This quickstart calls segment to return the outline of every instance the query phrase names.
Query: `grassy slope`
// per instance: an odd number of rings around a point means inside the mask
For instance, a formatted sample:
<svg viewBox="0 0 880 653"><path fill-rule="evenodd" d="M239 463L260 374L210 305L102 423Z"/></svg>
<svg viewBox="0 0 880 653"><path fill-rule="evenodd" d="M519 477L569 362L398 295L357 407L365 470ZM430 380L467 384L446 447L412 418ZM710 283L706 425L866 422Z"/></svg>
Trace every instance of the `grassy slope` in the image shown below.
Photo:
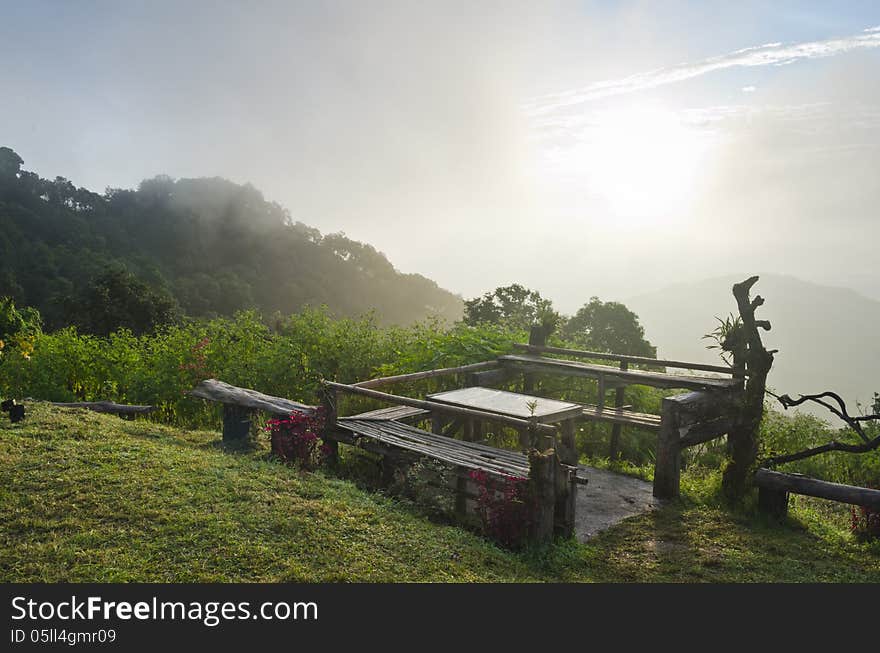
<svg viewBox="0 0 880 653"><path fill-rule="evenodd" d="M63 410L35 404L22 424L0 424L0 581L536 581L880 581L880 548L856 544L845 535L840 522L819 519L816 508L801 504L786 527L768 526L753 518L729 514L708 502L687 498L652 514L629 520L583 546L572 542L517 554L503 551L478 536L453 527L434 524L406 505L359 489L350 482L318 474L307 474L266 460L265 450L240 453L223 451L214 432L184 432L142 421L130 422L77 410ZM705 483L693 485L692 496L705 491Z"/></svg>

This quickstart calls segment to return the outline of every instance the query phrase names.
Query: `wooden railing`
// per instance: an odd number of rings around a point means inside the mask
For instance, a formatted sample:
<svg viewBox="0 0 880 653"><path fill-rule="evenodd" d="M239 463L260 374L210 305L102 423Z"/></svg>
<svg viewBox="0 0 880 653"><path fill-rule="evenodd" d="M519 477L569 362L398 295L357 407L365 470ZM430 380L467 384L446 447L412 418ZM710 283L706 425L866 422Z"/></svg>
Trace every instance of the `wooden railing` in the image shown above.
<svg viewBox="0 0 880 653"><path fill-rule="evenodd" d="M537 354L546 353L587 359L615 361L621 364L620 369L625 370L629 364L642 365L712 372L730 375L736 377L741 377L747 375L743 370L730 366L725 366L643 357L556 347L521 343L516 343L513 347Z"/></svg>

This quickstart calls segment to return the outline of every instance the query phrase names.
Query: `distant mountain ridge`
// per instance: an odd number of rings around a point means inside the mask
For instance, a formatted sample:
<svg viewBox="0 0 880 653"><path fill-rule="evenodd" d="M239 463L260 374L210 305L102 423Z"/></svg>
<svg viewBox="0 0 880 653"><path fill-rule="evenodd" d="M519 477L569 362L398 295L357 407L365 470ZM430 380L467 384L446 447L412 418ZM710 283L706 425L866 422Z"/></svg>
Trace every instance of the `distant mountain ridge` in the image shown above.
<svg viewBox="0 0 880 653"><path fill-rule="evenodd" d="M775 392L795 395L834 390L847 399L851 414L856 412L856 400L869 405L875 391L880 392L880 340L877 336L880 325L880 302L862 295L850 289L825 286L782 275L762 274L752 293L765 297L766 303L759 310L760 317L771 322L772 330L763 335L766 347L779 349L768 382ZM717 326L715 318L738 312L731 291L733 284L752 275L742 274L677 284L659 291L634 296L624 301L639 317L651 342L658 346L658 357L691 360L698 362L719 362L717 350L705 349L710 342L701 338ZM829 413L819 409L811 412L826 417Z"/></svg>
<svg viewBox="0 0 880 653"><path fill-rule="evenodd" d="M239 309L256 308L268 317L277 311L287 315L307 305L326 305L339 316L354 316L373 310L382 324L408 324L432 315L454 322L462 316L463 300L422 275L401 273L371 245L351 240L342 233L323 235L316 229L292 220L287 209L266 200L256 188L219 178L175 179L162 175L142 182L137 190L109 189L102 195L80 188L61 176L51 181L21 168L23 160L9 148L0 148L0 296L11 295L18 304L38 307L50 329L66 325L65 303L71 301L107 266L123 266L151 287L170 295L189 316L204 317L230 314Z"/></svg>

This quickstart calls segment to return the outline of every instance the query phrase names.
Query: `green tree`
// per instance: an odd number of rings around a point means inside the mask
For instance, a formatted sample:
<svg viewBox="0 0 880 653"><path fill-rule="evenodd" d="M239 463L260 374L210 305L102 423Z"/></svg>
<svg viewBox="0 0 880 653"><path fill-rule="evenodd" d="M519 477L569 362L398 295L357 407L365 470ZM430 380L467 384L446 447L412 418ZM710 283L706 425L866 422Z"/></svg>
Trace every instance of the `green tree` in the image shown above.
<svg viewBox="0 0 880 653"><path fill-rule="evenodd" d="M16 347L26 359L33 350L34 341L41 329L41 320L38 310L29 307L17 309L11 297L1 297L0 302L0 361L5 351L7 353Z"/></svg>
<svg viewBox="0 0 880 653"><path fill-rule="evenodd" d="M465 301L463 322L472 327L481 324L496 324L526 330L535 324L540 324L552 330L559 320L559 314L553 309L551 301L541 297L540 293L518 284L514 284L496 288L493 292L489 292L480 297Z"/></svg>
<svg viewBox="0 0 880 653"><path fill-rule="evenodd" d="M0 147L0 179L16 178L20 172L21 166L24 163L20 156L13 150L7 147Z"/></svg>
<svg viewBox="0 0 880 653"><path fill-rule="evenodd" d="M593 296L562 328L562 336L589 350L656 358L656 349L645 337L644 328L639 324L638 316L620 302L603 302Z"/></svg>
<svg viewBox="0 0 880 653"><path fill-rule="evenodd" d="M76 306L71 308L75 323L83 330L100 335L106 335L121 328L127 328L137 335L155 330L157 326L174 321L178 313L177 304L167 291L148 286L122 266L112 266L107 268L90 283L80 295Z"/></svg>

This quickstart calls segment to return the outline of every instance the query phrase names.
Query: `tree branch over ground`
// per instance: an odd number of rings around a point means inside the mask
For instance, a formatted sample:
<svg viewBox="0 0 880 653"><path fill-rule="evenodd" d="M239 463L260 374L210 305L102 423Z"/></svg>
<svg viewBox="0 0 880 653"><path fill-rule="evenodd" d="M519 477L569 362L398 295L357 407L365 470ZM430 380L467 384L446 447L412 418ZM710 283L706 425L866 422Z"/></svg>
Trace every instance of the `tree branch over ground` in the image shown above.
<svg viewBox="0 0 880 653"><path fill-rule="evenodd" d="M853 416L849 414L845 401L836 393L831 391L826 391L821 393L809 395L802 395L797 399L793 399L788 395L779 396L769 392L773 396L787 409L808 402L813 402L824 407L847 424L851 430L857 434L862 441L859 445L834 440L826 444L794 453L771 457L764 461L766 465L771 466L804 459L828 452L835 451L840 451L848 453L864 453L880 447L880 435L872 438L864 431L863 423L880 421L880 412L858 416ZM834 403L825 400L831 399Z"/></svg>

